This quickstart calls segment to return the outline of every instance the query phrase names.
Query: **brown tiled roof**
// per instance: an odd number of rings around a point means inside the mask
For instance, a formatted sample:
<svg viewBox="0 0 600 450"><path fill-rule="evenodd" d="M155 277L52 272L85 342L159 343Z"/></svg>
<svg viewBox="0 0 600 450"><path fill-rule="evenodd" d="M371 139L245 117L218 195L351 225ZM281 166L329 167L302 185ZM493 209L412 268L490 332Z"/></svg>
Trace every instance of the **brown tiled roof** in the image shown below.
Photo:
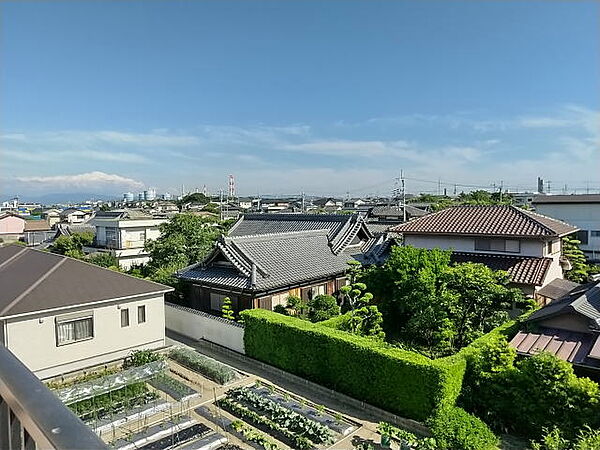
<svg viewBox="0 0 600 450"><path fill-rule="evenodd" d="M31 231L46 231L51 229L50 225L49 224L46 220L27 220L25 223L24 231L26 232Z"/></svg>
<svg viewBox="0 0 600 450"><path fill-rule="evenodd" d="M481 263L489 267L494 270L502 270L508 272L513 283L540 286L542 284L551 262L551 258L543 258L501 255L482 253L458 252L453 252L451 258L453 262L461 263L468 262Z"/></svg>
<svg viewBox="0 0 600 450"><path fill-rule="evenodd" d="M575 232L578 228L558 220L512 206L500 205L484 206L467 205L451 207L410 221L392 228L391 230L405 234L469 235L480 236L516 237L537 238L561 236Z"/></svg>
<svg viewBox="0 0 600 450"><path fill-rule="evenodd" d="M600 339L598 334L576 332L552 328L548 328L542 327L536 332L521 331L511 340L510 345L516 349L518 353L526 355L533 355L541 351L549 352L559 358L572 363L585 365L593 367L600 367L600 361L594 360L594 355L593 348L596 341Z"/></svg>

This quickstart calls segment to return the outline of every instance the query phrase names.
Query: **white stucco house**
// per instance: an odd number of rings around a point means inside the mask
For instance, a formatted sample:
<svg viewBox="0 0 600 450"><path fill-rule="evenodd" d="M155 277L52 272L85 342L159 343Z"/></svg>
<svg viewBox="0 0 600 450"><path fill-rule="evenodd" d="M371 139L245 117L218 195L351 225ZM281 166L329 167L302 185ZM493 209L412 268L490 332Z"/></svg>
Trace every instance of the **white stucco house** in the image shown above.
<svg viewBox="0 0 600 450"><path fill-rule="evenodd" d="M157 239L160 235L159 226L169 220L164 218L157 218L138 210L124 209L104 212L99 211L90 223L96 227L96 246L111 252L115 255L121 268L128 269L135 265L147 264L151 257L144 247L147 240Z"/></svg>
<svg viewBox="0 0 600 450"><path fill-rule="evenodd" d="M536 292L557 278L563 279L563 267L569 263L562 258L561 249L562 237L577 232L578 228L567 223L538 214L513 206L496 205L490 206L470 206L451 207L407 222L391 228L391 231L403 234L403 245L432 249L436 248L453 250L452 259L456 262L473 262L482 263L495 270L504 270L508 272L514 285L520 287L528 296L535 296Z"/></svg>
<svg viewBox="0 0 600 450"><path fill-rule="evenodd" d="M576 195L536 195L533 199L532 204L538 213L571 223L580 229L576 235L577 239L581 242L580 247L585 254L588 260L595 262L600 262L600 194L580 194Z"/></svg>
<svg viewBox="0 0 600 450"><path fill-rule="evenodd" d="M0 247L0 285L2 289L0 297L0 343L7 348L41 379L47 378L96 365L107 363L127 356L131 351L139 349L156 349L164 346L165 332L164 294L173 288L113 271L71 258L14 245Z"/></svg>

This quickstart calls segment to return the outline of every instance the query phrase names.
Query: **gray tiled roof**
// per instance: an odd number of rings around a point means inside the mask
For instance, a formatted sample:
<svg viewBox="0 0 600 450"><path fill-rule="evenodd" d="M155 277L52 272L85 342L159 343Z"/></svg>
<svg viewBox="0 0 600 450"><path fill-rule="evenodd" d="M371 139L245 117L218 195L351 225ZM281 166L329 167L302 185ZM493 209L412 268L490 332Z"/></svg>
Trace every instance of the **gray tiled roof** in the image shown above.
<svg viewBox="0 0 600 450"><path fill-rule="evenodd" d="M592 320L600 327L600 281L584 284L574 289L568 294L561 298L550 303L529 316L528 321L534 321L565 313L576 312Z"/></svg>
<svg viewBox="0 0 600 450"><path fill-rule="evenodd" d="M373 207L370 214L373 216L382 216L389 217L393 216L398 217L403 217L403 210L402 206L395 206L391 205L389 206L377 206ZM425 210L417 208L411 205L405 205L407 216L412 217L420 217L429 214Z"/></svg>
<svg viewBox="0 0 600 450"><path fill-rule="evenodd" d="M573 194L569 195L535 195L532 202L534 204L548 204L577 203L600 203L600 194Z"/></svg>
<svg viewBox="0 0 600 450"><path fill-rule="evenodd" d="M566 279L556 278L539 290L537 293L542 296L555 300L560 298L566 295L572 291L576 288L580 287L580 284Z"/></svg>
<svg viewBox="0 0 600 450"><path fill-rule="evenodd" d="M255 234L229 236L221 239L212 255L203 263L185 269L178 274L179 278L202 284L213 285L231 289L246 290L257 292L268 291L343 274L348 267L347 262L355 259L366 264L379 262L386 256L389 246L384 236L372 237L361 220L354 216L337 216L345 220L312 220L316 217L331 217L329 216L314 216L304 217L307 223L305 227L300 225L297 215L295 220L285 219L279 224L268 216L263 220L256 220L242 230ZM359 232L365 241L361 246L351 245L353 239ZM260 230L270 230L287 230L277 233L256 234ZM255 285L252 285L253 265L256 269ZM308 230L288 231L291 229L308 228ZM238 223L238 233L245 219ZM318 223L321 228L309 229ZM322 228L323 223L331 227ZM262 227L265 223L272 226Z"/></svg>
<svg viewBox="0 0 600 450"><path fill-rule="evenodd" d="M578 228L567 223L516 207L503 205L481 206L468 205L450 207L396 226L392 230L400 233L409 234L467 235L534 238L557 237L576 232Z"/></svg>
<svg viewBox="0 0 600 450"><path fill-rule="evenodd" d="M298 231L327 230L333 235L337 234L346 223L352 219L353 215L330 215L308 214L278 214L274 215L262 214L246 214L230 229L229 236L233 237L238 236L298 232Z"/></svg>

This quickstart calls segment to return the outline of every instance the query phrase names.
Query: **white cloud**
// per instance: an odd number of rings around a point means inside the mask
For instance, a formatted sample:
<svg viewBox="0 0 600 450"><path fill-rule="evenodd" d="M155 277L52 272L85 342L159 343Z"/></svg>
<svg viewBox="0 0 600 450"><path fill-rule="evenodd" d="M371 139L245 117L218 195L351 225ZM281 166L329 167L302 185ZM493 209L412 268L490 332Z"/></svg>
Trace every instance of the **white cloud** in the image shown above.
<svg viewBox="0 0 600 450"><path fill-rule="evenodd" d="M133 163L145 163L149 160L141 155L133 153L121 152L116 152L89 150L85 150L78 151L69 150L63 151L46 151L36 152L29 150L1 150L0 154L8 160L12 160L30 162L57 162L61 160L71 160L75 158L81 161L86 160L110 162Z"/></svg>
<svg viewBox="0 0 600 450"><path fill-rule="evenodd" d="M77 188L94 189L115 188L119 187L128 188L140 188L145 185L141 182L130 178L115 174L110 174L98 171L85 173L68 175L44 176L35 176L15 177L16 181L33 188L42 187L52 189Z"/></svg>
<svg viewBox="0 0 600 450"><path fill-rule="evenodd" d="M368 157L395 154L407 150L408 143L401 141L386 142L382 141L323 140L309 142L296 144L286 144L281 147L283 150L297 152L301 152L333 156L343 156Z"/></svg>

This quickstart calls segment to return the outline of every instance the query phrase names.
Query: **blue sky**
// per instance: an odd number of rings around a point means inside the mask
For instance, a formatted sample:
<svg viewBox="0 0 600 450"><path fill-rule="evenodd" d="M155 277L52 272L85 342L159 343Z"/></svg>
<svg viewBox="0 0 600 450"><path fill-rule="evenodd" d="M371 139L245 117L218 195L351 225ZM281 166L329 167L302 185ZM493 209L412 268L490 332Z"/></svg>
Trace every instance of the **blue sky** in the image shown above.
<svg viewBox="0 0 600 450"><path fill-rule="evenodd" d="M600 41L599 23L600 3L581 1L284 1L89 1L2 2L0 37L0 197L66 191L118 193L150 186L176 192L183 182L188 190L205 185L213 192L226 187L228 173L235 174L240 194L279 193L343 194L388 193L402 168L407 175L408 191L436 191L438 179L443 187L463 189L503 182L510 190L533 189L537 175L551 181L553 190L600 189Z"/></svg>

